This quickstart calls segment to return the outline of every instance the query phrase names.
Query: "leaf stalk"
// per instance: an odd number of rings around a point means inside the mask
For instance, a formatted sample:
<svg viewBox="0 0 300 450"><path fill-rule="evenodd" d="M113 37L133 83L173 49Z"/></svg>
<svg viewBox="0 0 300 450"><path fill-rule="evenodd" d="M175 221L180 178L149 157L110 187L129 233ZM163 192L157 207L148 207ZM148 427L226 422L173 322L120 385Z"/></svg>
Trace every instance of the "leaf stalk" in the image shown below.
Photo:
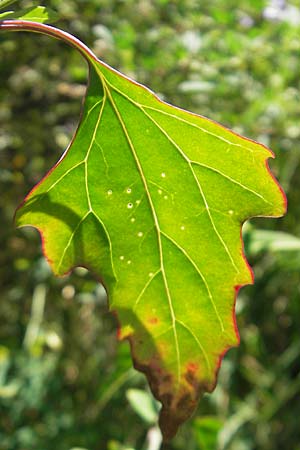
<svg viewBox="0 0 300 450"><path fill-rule="evenodd" d="M9 19L0 21L0 31L29 31L46 35L50 36L63 41L78 50L87 61L89 64L93 60L99 63L99 60L93 52L81 41L77 38L71 34L67 32L52 26L42 23L28 21L22 20L10 20Z"/></svg>

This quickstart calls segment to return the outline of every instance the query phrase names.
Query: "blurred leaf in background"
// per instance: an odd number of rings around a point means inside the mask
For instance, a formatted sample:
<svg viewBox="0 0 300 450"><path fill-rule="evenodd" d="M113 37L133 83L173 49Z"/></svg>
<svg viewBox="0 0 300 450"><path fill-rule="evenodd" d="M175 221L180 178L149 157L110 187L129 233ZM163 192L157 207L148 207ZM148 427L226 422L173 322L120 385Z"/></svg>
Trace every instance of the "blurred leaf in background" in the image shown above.
<svg viewBox="0 0 300 450"><path fill-rule="evenodd" d="M14 11L7 11L0 13L0 20L13 19L17 19L37 22L44 23L51 23L58 20L58 15L53 11L41 6L33 7ZM5 4L0 2L0 10Z"/></svg>
<svg viewBox="0 0 300 450"><path fill-rule="evenodd" d="M194 420L194 432L196 440L199 446L203 450L214 450L217 448L218 434L222 427L222 421L217 418L213 416L202 416L204 417L199 417Z"/></svg>
<svg viewBox="0 0 300 450"><path fill-rule="evenodd" d="M241 336L241 346L227 353L214 394L204 397L194 418L186 424L166 450L206 450L205 445L215 445L216 450L276 450L283 449L300 450L300 336L300 180L299 174L300 142L300 41L299 0L280 1L254 0L167 1L163 0L52 0L45 2L20 0L6 9L29 8L42 4L56 11L60 19L56 25L78 36L104 61L148 86L169 102L216 120L245 135L269 145L277 156L271 167L288 195L289 209L286 218L274 220L255 219L245 227L245 249L255 273L255 285L240 290L237 302L238 323ZM105 291L86 270L79 268L65 278L54 278L40 252L40 238L34 230L15 230L12 223L15 207L61 156L75 129L85 88L87 71L84 63L74 50L53 39L28 33L0 33L0 216L0 284L0 450L67 450L78 447L90 450L146 449L150 446L149 433L153 426L139 415L126 393L131 389L147 391L144 378L132 369L128 344L117 344L115 318L107 313Z"/></svg>

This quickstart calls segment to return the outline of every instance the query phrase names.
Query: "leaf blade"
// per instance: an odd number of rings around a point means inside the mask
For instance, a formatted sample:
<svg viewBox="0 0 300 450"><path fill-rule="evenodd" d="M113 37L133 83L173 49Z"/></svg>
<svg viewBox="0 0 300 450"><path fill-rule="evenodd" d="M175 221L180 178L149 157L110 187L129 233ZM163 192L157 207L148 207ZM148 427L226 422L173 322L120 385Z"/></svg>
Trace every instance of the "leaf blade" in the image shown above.
<svg viewBox="0 0 300 450"><path fill-rule="evenodd" d="M213 122L161 102L150 91L135 83L98 61L90 60L90 81L83 116L76 137L62 159L29 196L17 215L18 225L31 224L39 229L44 239L44 249L56 274L64 274L76 265L87 265L105 282L110 298L110 306L117 311L120 322L120 337L130 340L135 366L147 375L153 394L162 402L161 425L165 438L171 438L180 424L192 414L202 390L213 390L220 359L228 348L238 344L238 335L233 312L236 287L252 282L252 275L244 258L240 235L241 224L248 217L258 215L278 216L284 212L284 200L281 192L268 171L265 160L272 155L269 150L258 144L240 137Z"/></svg>

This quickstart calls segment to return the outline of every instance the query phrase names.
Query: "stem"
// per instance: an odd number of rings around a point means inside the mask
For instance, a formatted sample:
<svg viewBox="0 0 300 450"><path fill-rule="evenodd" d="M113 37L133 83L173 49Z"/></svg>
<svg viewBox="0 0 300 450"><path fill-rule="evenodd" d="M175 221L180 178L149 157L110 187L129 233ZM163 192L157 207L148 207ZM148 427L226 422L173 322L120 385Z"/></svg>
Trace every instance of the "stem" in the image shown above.
<svg viewBox="0 0 300 450"><path fill-rule="evenodd" d="M7 20L0 21L0 31L30 31L50 36L65 42L79 51L87 61L89 63L93 62L91 60L95 62L99 62L99 61L95 54L82 42L80 40L69 33L52 26L47 25L42 23L26 21L22 20L11 20L7 19Z"/></svg>
<svg viewBox="0 0 300 450"><path fill-rule="evenodd" d="M136 372L131 368L124 372L117 378L113 381L109 387L102 396L98 404L98 414L100 414L106 406L107 404L121 387L129 380L135 376Z"/></svg>
<svg viewBox="0 0 300 450"><path fill-rule="evenodd" d="M147 442L148 446L147 446L146 450L159 450L161 449L162 439L162 435L160 429L159 430L158 426L153 426L148 430L147 437Z"/></svg>
<svg viewBox="0 0 300 450"><path fill-rule="evenodd" d="M31 310L30 319L26 331L23 343L25 347L30 350L34 344L39 334L40 329L43 319L47 290L44 284L40 284L36 286L33 294Z"/></svg>

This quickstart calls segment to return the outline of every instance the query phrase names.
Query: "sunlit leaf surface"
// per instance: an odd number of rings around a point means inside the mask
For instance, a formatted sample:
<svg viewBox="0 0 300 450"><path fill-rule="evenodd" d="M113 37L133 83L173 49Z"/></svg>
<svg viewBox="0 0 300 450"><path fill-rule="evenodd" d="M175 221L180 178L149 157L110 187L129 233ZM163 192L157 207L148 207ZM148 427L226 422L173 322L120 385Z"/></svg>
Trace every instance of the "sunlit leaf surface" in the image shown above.
<svg viewBox="0 0 300 450"><path fill-rule="evenodd" d="M89 61L90 79L80 124L73 142L58 163L30 194L17 213L17 225L33 225L42 233L44 251L55 273L62 276L77 265L87 266L103 281L108 293L110 309L116 311L120 325L120 337L129 339L135 367L146 374L155 397L163 403L159 422L165 439L172 438L180 424L193 413L203 390L211 391L214 387L221 357L229 348L238 344L234 313L234 303L238 287L252 282L252 276L244 257L240 234L243 221L252 216L279 216L284 213L285 201L281 191L268 169L265 160L273 154L263 146L241 137L207 119L176 108L161 101L150 91L128 79L98 60L78 42L74 43Z"/></svg>

